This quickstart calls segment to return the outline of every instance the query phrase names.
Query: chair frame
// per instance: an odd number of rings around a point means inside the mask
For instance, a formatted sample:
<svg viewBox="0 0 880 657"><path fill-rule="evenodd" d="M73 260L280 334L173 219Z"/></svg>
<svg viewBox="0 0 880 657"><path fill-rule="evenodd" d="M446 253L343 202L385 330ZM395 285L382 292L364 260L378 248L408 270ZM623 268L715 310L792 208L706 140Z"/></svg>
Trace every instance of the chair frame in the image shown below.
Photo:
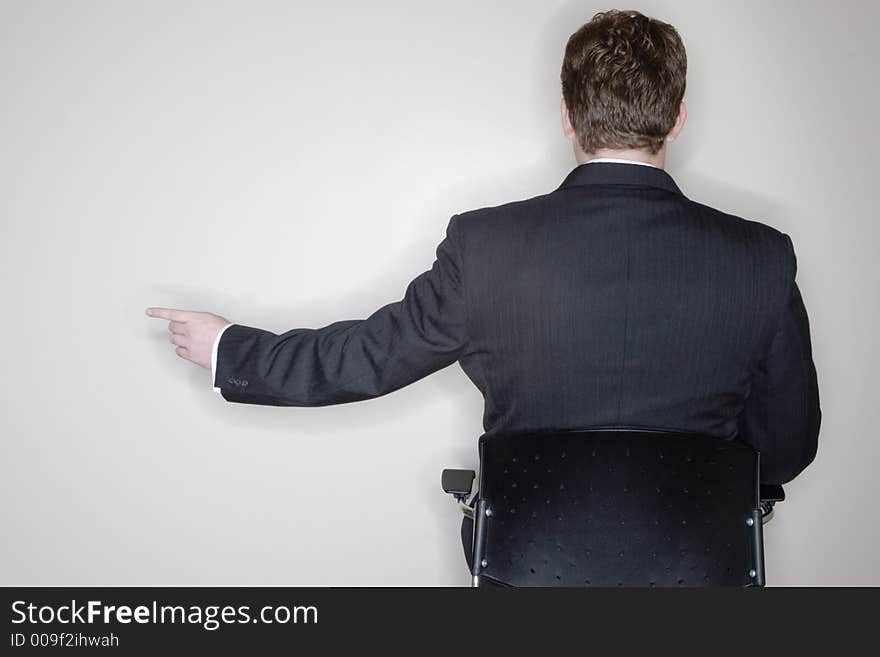
<svg viewBox="0 0 880 657"><path fill-rule="evenodd" d="M463 515L473 520L473 528L471 540L471 585L477 587L489 584L503 584L484 576L487 533L487 527L494 513L487 501L480 496L480 488L481 480L473 470L452 470L448 469L443 471L442 483L444 491L454 496ZM759 505L745 521L749 527L752 544L753 566L749 573L752 582L746 585L762 587L766 584L765 573L763 539L763 525L772 519L776 502L784 500L785 496L782 486L760 485L758 496ZM653 430L620 428L601 428L552 433L569 433L622 431L628 432L665 434L671 436L682 436L682 433ZM480 457L482 465L484 437L480 438ZM756 451L756 467L759 462L760 453ZM494 436L495 441L504 437ZM714 438L704 437L708 440L719 440ZM658 439L662 440L663 436L659 434Z"/></svg>

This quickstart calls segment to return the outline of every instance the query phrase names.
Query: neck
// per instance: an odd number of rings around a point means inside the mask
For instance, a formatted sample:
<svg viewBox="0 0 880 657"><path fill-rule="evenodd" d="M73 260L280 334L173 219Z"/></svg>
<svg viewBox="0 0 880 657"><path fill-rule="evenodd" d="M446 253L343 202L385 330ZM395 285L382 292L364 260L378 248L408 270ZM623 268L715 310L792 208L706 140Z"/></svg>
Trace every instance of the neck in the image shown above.
<svg viewBox="0 0 880 657"><path fill-rule="evenodd" d="M646 151L638 149L598 149L593 152L584 152L581 148L576 148L575 153L576 160L579 165L583 164L590 160L598 158L615 158L643 162L651 164L662 169L665 163L665 153L666 149L665 144L656 154L652 154Z"/></svg>

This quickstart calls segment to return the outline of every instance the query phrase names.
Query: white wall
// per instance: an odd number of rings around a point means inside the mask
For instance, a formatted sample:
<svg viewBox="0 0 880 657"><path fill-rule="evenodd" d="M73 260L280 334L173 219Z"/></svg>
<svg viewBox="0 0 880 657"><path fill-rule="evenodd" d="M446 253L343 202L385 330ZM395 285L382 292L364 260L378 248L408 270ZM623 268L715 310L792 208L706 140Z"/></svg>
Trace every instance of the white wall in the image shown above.
<svg viewBox="0 0 880 657"><path fill-rule="evenodd" d="M142 314L148 304L210 310L236 321L278 331L360 317L401 296L408 281L429 266L452 213L550 191L575 164L558 128L558 70L566 37L605 5L592 2L503 0L284 2L48 2L3 0L0 6L0 211L2 223L2 418L0 584L209 584L460 585L468 582L458 540L458 513L438 484L443 466L475 466L483 400L456 365L384 398L320 410L229 405L212 392L208 373L174 356L163 323ZM872 31L880 15L874 2L689 2L631 2L632 6L676 24L689 51L688 124L667 166L688 197L779 227L793 236L800 261L799 279L811 319L824 416L818 460L788 488L789 500L766 532L770 584L880 584L877 464L880 460L877 326L880 321L877 212L875 206L878 94Z"/></svg>

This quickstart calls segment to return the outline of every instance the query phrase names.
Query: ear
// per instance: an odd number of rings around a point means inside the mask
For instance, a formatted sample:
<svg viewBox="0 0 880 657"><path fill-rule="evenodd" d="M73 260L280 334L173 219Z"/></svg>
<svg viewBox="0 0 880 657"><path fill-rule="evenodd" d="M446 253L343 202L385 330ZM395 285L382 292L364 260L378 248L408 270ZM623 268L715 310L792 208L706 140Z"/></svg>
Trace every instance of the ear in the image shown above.
<svg viewBox="0 0 880 657"><path fill-rule="evenodd" d="M672 128L666 137L666 142L671 142L675 140L683 128L687 117L687 110L684 102L681 102L676 120Z"/></svg>
<svg viewBox="0 0 880 657"><path fill-rule="evenodd" d="M571 122L569 112L564 98L562 98L560 104L562 128L564 136L570 140L575 139L575 132Z"/></svg>

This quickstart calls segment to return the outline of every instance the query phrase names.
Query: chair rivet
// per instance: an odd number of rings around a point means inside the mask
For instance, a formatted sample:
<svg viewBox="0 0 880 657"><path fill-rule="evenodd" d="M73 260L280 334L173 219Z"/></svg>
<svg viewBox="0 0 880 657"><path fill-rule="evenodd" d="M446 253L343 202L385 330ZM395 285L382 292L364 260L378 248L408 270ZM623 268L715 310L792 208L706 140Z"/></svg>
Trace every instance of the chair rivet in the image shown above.
<svg viewBox="0 0 880 657"><path fill-rule="evenodd" d="M753 518L749 518L746 520L746 524L749 526L753 526L754 524L754 520Z"/></svg>
<svg viewBox="0 0 880 657"><path fill-rule="evenodd" d="M487 508L485 511L485 515L490 518L493 514L493 512L491 508Z"/></svg>
<svg viewBox="0 0 880 657"><path fill-rule="evenodd" d="M751 578L755 578L756 576L756 572L753 568L749 571L749 575Z"/></svg>
<svg viewBox="0 0 880 657"><path fill-rule="evenodd" d="M482 559L481 564L481 566L485 568L488 564L488 562L486 559ZM752 572L754 572L753 570Z"/></svg>

